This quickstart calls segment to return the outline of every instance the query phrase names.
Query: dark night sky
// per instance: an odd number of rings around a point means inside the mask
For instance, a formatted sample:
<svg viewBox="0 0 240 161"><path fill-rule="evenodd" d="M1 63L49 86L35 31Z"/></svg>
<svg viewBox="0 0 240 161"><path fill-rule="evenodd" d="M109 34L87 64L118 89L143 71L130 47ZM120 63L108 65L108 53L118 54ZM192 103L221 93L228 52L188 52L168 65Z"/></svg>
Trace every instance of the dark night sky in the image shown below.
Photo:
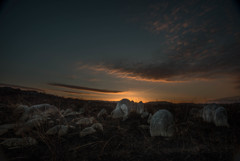
<svg viewBox="0 0 240 161"><path fill-rule="evenodd" d="M0 50L1 55L0 64L0 83L16 85L40 89L50 93L66 96L88 99L113 100L118 100L124 97L138 101L158 101L162 100L178 102L199 102L217 98L239 96L240 91L240 10L238 1L224 0L184 0L175 0L169 1L165 0L153 1L146 0L112 1L74 1L53 0L49 1L41 0L14 0L3 2L0 14Z"/></svg>

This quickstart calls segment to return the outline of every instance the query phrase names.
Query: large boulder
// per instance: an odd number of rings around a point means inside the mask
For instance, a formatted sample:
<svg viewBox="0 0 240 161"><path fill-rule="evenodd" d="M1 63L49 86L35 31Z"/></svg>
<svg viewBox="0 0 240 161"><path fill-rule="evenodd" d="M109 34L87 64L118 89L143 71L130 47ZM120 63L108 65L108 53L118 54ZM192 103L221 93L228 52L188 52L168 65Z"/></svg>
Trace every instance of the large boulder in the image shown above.
<svg viewBox="0 0 240 161"><path fill-rule="evenodd" d="M217 105L215 104L210 104L205 106L204 106L202 110L202 117L205 122L213 122L214 112L216 108L217 110Z"/></svg>
<svg viewBox="0 0 240 161"><path fill-rule="evenodd" d="M213 120L216 126L224 126L229 127L227 113L225 108L221 106L219 107L214 111Z"/></svg>
<svg viewBox="0 0 240 161"><path fill-rule="evenodd" d="M144 111L144 105L141 101L138 103L134 103L134 102L127 99L123 99L121 100L117 103L116 107L112 112L111 114L112 118L123 118L123 120L125 120L129 117L128 116L131 112L135 112L139 114L142 114Z"/></svg>
<svg viewBox="0 0 240 161"><path fill-rule="evenodd" d="M163 109L158 111L152 116L150 123L150 132L151 136L160 136L169 137L173 136L175 130L174 123L173 115L167 110Z"/></svg>
<svg viewBox="0 0 240 161"><path fill-rule="evenodd" d="M68 132L68 126L66 125L57 125L49 129L46 133L48 135L54 135L63 136L67 134Z"/></svg>

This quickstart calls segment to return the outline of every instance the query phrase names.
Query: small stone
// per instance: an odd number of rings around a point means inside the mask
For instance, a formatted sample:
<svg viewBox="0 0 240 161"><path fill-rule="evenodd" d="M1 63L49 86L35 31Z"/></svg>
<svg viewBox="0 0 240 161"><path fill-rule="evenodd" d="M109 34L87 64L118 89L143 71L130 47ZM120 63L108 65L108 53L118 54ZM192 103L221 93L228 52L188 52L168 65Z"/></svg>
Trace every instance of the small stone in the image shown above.
<svg viewBox="0 0 240 161"><path fill-rule="evenodd" d="M68 132L68 126L62 125L59 130L58 133L59 136L63 136L67 134Z"/></svg>
<svg viewBox="0 0 240 161"><path fill-rule="evenodd" d="M145 118L148 117L149 113L146 111L144 111L143 113L142 111L141 118Z"/></svg>
<svg viewBox="0 0 240 161"><path fill-rule="evenodd" d="M88 127L84 129L80 132L80 137L83 137L94 133L97 131L92 127Z"/></svg>
<svg viewBox="0 0 240 161"><path fill-rule="evenodd" d="M13 147L24 147L33 145L37 144L37 143L36 139L35 139L31 137L26 137L22 138L11 138L4 140L1 144L6 146L10 148Z"/></svg>
<svg viewBox="0 0 240 161"><path fill-rule="evenodd" d="M105 108L103 108L103 110L102 108L98 114L97 113L97 118L101 118L105 116L107 116L107 112Z"/></svg>
<svg viewBox="0 0 240 161"><path fill-rule="evenodd" d="M103 125L100 123L94 123L91 127L95 129L95 130L99 130L103 131Z"/></svg>
<svg viewBox="0 0 240 161"><path fill-rule="evenodd" d="M54 135L63 136L67 134L68 132L68 126L64 125L57 125L49 129L46 133L48 135Z"/></svg>
<svg viewBox="0 0 240 161"><path fill-rule="evenodd" d="M83 118L76 122L77 125L91 125L93 123L94 117L89 117L91 118Z"/></svg>
<svg viewBox="0 0 240 161"><path fill-rule="evenodd" d="M151 118L152 118L152 114L150 113L148 117L147 123L150 124Z"/></svg>

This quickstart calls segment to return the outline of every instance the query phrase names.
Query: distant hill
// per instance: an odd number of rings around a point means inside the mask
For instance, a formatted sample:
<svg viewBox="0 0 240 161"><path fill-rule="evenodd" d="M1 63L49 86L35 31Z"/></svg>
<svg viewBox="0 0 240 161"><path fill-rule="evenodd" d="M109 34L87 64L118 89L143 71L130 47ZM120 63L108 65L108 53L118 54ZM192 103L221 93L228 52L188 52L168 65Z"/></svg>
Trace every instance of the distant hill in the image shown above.
<svg viewBox="0 0 240 161"><path fill-rule="evenodd" d="M207 101L207 103L212 103L227 104L236 103L240 103L240 96L236 96L232 97L228 97L216 99Z"/></svg>
<svg viewBox="0 0 240 161"><path fill-rule="evenodd" d="M147 104L155 105L162 104L173 104L171 102L163 101L150 101L152 102L147 102Z"/></svg>
<svg viewBox="0 0 240 161"><path fill-rule="evenodd" d="M101 101L95 100L90 100L92 101L71 98L67 98L41 92L39 92L32 90L23 90L16 87L17 88L7 87L0 87L0 104L6 104L11 105L22 104L30 106L32 105L46 103L54 105L60 108L73 108L71 109L82 107L91 104L92 106L97 105L97 106L102 105L108 106L113 105L115 106L116 102Z"/></svg>

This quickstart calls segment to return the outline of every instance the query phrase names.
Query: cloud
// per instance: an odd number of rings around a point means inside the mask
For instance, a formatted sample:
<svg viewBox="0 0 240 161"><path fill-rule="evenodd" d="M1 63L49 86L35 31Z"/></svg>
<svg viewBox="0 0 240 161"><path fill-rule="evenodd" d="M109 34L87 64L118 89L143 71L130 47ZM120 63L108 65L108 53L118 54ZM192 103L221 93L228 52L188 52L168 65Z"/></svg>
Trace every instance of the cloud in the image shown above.
<svg viewBox="0 0 240 161"><path fill-rule="evenodd" d="M195 80L210 80L222 78L229 78L238 83L240 87L240 62L239 64L240 56L240 43L239 30L240 26L239 13L234 11L234 7L231 1L197 1L184 0L183 3L178 2L174 3L167 2L152 4L143 19L146 25L147 30L162 38L161 40L164 47L159 47L159 52L153 55L153 59L149 61L144 60L137 62L134 60L115 60L89 64L81 64L78 68L86 68L107 73L120 78L125 78L144 81L159 82L179 82ZM212 5L217 3L219 5Z"/></svg>
<svg viewBox="0 0 240 161"><path fill-rule="evenodd" d="M99 89L86 87L71 85L64 84L58 83L48 83L48 85L59 87L69 88L71 89L75 89L87 91L97 92L104 93L120 93L124 91L111 90L103 89Z"/></svg>

